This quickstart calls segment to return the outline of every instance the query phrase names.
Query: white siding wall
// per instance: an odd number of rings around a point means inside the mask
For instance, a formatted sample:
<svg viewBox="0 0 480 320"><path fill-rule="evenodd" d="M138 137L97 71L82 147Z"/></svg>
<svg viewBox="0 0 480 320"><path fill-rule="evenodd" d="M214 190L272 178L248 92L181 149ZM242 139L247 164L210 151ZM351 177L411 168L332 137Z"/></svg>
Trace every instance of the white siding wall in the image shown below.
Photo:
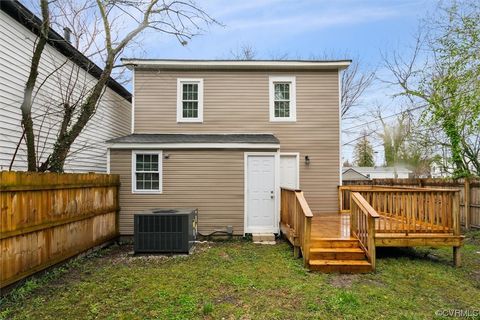
<svg viewBox="0 0 480 320"><path fill-rule="evenodd" d="M7 170L16 146L22 134L20 107L31 61L34 43L38 37L4 12L0 10L0 166L0 170ZM47 45L43 53L36 90L34 91L35 99L32 111L38 138L37 145L40 161L44 160L53 146L58 130L62 98L70 91L74 92L73 97L81 96L81 91L92 86L96 79L85 71L69 61L66 57L52 47ZM130 133L131 119L131 104L108 87L98 107L95 115L73 145L68 156L65 167L65 171L82 172L94 171L99 172L106 172L106 146L104 142L109 139ZM21 144L13 170L26 170L26 158L25 145ZM51 73L58 68L57 72Z"/></svg>

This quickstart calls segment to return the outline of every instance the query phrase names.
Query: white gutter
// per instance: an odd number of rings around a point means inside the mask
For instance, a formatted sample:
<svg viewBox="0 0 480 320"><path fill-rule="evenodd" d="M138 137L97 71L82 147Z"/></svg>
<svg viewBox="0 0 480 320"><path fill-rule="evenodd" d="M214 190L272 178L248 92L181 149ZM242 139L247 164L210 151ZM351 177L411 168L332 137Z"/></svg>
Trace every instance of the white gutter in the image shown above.
<svg viewBox="0 0 480 320"><path fill-rule="evenodd" d="M251 69L285 69L308 70L341 69L345 69L351 64L351 60L327 61L258 61L244 61L222 60L178 60L144 59L133 59L125 58L121 60L127 68L132 69L135 67L140 68L173 69Z"/></svg>

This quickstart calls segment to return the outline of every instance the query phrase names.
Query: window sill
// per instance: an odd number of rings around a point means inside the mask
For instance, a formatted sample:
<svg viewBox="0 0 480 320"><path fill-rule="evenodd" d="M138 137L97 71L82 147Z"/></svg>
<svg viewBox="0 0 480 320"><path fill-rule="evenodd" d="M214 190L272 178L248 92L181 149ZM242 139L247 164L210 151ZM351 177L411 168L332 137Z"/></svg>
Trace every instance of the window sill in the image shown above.
<svg viewBox="0 0 480 320"><path fill-rule="evenodd" d="M274 118L270 119L270 122L278 122L295 123L296 121L296 119L288 118L283 119L281 118Z"/></svg>
<svg viewBox="0 0 480 320"><path fill-rule="evenodd" d="M203 119L201 118L188 118L190 119L180 118L182 119L177 118L177 123L203 123Z"/></svg>
<svg viewBox="0 0 480 320"><path fill-rule="evenodd" d="M144 194L149 195L158 194L162 194L162 190L132 190L132 194Z"/></svg>

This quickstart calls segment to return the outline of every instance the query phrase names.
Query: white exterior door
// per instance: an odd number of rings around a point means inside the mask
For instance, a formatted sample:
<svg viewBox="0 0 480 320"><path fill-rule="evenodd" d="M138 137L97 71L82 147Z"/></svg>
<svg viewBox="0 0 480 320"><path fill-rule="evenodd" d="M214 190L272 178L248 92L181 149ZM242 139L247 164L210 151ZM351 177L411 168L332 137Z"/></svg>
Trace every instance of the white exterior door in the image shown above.
<svg viewBox="0 0 480 320"><path fill-rule="evenodd" d="M298 181L298 160L297 155L280 155L280 187L284 187L288 188L297 189L299 188Z"/></svg>
<svg viewBox="0 0 480 320"><path fill-rule="evenodd" d="M278 232L278 227L276 224L275 195L276 197L275 182L275 155L247 155L246 181L246 228L245 233Z"/></svg>

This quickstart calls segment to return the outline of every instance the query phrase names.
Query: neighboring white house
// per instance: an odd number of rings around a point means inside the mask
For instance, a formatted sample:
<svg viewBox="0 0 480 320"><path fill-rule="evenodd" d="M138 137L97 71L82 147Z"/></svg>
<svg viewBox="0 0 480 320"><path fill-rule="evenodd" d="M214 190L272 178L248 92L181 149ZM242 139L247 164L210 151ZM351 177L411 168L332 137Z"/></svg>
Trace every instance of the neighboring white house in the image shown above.
<svg viewBox="0 0 480 320"><path fill-rule="evenodd" d="M0 13L0 123L0 170L8 170L13 155L22 135L20 106L22 101L24 88L29 72L34 44L36 40L41 20L17 1L2 1ZM51 150L58 131L61 106L67 95L72 92L72 100L83 95L82 91L92 87L102 70L76 49L55 31L51 30L40 64L37 86L34 92L35 99L32 108L32 114L38 139L36 143L40 161L44 160ZM120 136L128 135L131 130L131 94L122 86L111 78L99 104L96 113L72 146L64 170L74 172L106 172L106 164L107 158L105 141ZM25 144L21 143L12 170L26 170Z"/></svg>
<svg viewBox="0 0 480 320"><path fill-rule="evenodd" d="M342 180L358 180L375 179L398 178L409 178L413 172L407 168L401 167L344 167L342 171Z"/></svg>

